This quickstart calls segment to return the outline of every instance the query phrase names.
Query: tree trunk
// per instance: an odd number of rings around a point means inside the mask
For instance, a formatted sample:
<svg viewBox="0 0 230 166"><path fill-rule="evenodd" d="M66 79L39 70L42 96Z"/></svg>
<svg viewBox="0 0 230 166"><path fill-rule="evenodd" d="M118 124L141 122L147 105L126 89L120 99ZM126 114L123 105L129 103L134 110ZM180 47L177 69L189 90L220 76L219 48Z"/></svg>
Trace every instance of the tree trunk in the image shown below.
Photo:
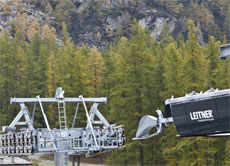
<svg viewBox="0 0 230 166"><path fill-rule="evenodd" d="M141 145L139 145L139 165L142 166L144 165L144 161L143 150L143 146Z"/></svg>

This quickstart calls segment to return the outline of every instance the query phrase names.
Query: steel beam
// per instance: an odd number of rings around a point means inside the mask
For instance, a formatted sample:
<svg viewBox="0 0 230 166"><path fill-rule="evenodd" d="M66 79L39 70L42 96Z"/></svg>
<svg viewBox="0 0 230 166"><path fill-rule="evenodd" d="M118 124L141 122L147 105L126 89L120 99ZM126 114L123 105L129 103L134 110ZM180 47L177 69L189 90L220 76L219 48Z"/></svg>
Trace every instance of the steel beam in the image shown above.
<svg viewBox="0 0 230 166"><path fill-rule="evenodd" d="M36 98L11 98L10 101L11 104L16 103L39 103L39 100ZM105 103L107 102L107 98L106 97L103 97L99 98L84 98L84 100L87 104L87 102L96 103ZM64 98L63 101L67 103L82 103L82 99L78 98ZM56 101L56 104L59 100L55 98L40 98L40 101L43 103L55 103Z"/></svg>

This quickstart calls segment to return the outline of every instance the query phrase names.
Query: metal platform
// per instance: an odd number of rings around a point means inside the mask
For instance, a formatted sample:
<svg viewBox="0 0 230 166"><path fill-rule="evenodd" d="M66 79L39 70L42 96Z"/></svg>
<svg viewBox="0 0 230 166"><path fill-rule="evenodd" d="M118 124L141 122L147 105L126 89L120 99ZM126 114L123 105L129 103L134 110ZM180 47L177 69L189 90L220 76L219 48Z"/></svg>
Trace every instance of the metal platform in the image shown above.
<svg viewBox="0 0 230 166"><path fill-rule="evenodd" d="M21 109L18 114L9 126L3 126L2 130L5 134L0 135L0 154L10 156L21 156L30 155L34 153L41 153L48 154L53 153L55 156L55 162L56 166L68 166L68 155L92 155L96 153L116 149L123 146L125 142L123 126L116 126L116 124L110 124L100 112L98 108L99 104L106 103L107 99L105 98L84 98L82 95L77 98L65 98L63 88L58 88L54 98L41 98L38 96L35 98L11 98L11 104L19 104ZM59 124L60 128L58 129L51 129L44 109L42 103L57 103L58 105ZM79 104L82 104L87 118L87 126L80 128L74 128L79 109ZM38 104L42 113L43 118L45 122L46 128L35 128L33 124L35 114L36 104ZM71 128L67 127L66 106L67 103L77 103L76 108L72 123ZM34 103L34 108L31 116L26 103ZM26 128L20 128L20 130L16 131L16 126L26 126ZM86 103L92 104L89 112ZM26 121L19 121L23 116ZM98 120L95 120L96 116Z"/></svg>

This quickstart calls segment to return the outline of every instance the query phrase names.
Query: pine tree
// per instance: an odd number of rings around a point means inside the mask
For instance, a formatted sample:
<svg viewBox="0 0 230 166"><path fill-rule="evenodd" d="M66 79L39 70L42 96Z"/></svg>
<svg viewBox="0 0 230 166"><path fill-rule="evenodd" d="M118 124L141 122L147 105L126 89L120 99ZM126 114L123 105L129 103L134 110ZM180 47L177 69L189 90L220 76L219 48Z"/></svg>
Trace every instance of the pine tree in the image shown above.
<svg viewBox="0 0 230 166"><path fill-rule="evenodd" d="M103 74L105 70L105 67L103 58L101 54L95 46L91 49L91 52L88 58L88 66L87 64L89 75L88 73L90 80L89 86L90 90L89 90L91 95L95 97L100 96L100 91L102 84Z"/></svg>
<svg viewBox="0 0 230 166"><path fill-rule="evenodd" d="M73 12L75 8L75 6L73 2L69 0L61 0L63 1L58 1L58 3L55 8L55 15L57 20L57 24L60 28L61 26L61 25L64 21L64 23L69 25L69 28L71 24L67 24L70 23L71 23L72 17L73 19L73 15L74 13Z"/></svg>
<svg viewBox="0 0 230 166"><path fill-rule="evenodd" d="M114 53L113 59L114 67L114 71L115 72L111 73L111 78L113 86L111 88L110 98L112 106L111 115L110 117L111 121L122 124L123 122L121 118L121 115L124 115L123 108L122 106L125 105L123 99L125 96L125 92L126 90L123 86L125 79L123 76L125 70L125 66L124 55L125 57L128 53L129 55L129 43L127 38L123 37L122 37L115 47L114 50L116 50ZM122 112L117 111L115 110L119 110Z"/></svg>
<svg viewBox="0 0 230 166"><path fill-rule="evenodd" d="M25 76L26 81L25 86L26 84L25 96L28 97L34 97L38 95L42 96L46 96L47 94L47 77L46 73L47 69L47 65L49 57L49 53L47 49L42 43L42 41L39 35L40 34L35 34L35 35L27 50L26 55L27 53L25 68L26 73ZM37 111L35 116L36 118L34 122L34 126L37 127L43 127L45 123L41 113L41 111ZM46 111L47 109L48 108L44 107Z"/></svg>
<svg viewBox="0 0 230 166"><path fill-rule="evenodd" d="M10 97L14 96L15 97L19 96L24 89L23 83L24 79L23 75L25 70L23 66L24 65L25 53L21 47L17 42L18 40L14 38L10 38L8 34L4 33L0 35L0 87L1 85L0 93L0 99L1 105L0 110L1 114L0 119L0 123L1 125L5 125L10 122L14 117L17 110L15 109L17 108L9 103Z"/></svg>
<svg viewBox="0 0 230 166"><path fill-rule="evenodd" d="M224 165L230 165L230 140L228 139L225 143L225 152L224 150L225 154L224 157L225 155L224 160Z"/></svg>
<svg viewBox="0 0 230 166"><path fill-rule="evenodd" d="M226 13L226 16L224 22L224 27L226 34L226 36L229 40L230 36L230 7L228 7L228 9Z"/></svg>
<svg viewBox="0 0 230 166"><path fill-rule="evenodd" d="M41 88L44 80L43 79L40 72L43 64L41 64L42 62L40 61L41 53L41 39L39 35L37 34L36 34L33 39L28 49L27 48L27 53L26 74L26 80L27 78L26 87L27 87L26 92L26 96L29 97L33 97L39 94L41 94Z"/></svg>
<svg viewBox="0 0 230 166"><path fill-rule="evenodd" d="M216 71L218 66L219 61L219 47L220 43L219 42L215 42L215 39L212 35L211 37L210 35L208 44L206 48L206 53L207 69L207 88L216 87L217 85L217 75Z"/></svg>
<svg viewBox="0 0 230 166"><path fill-rule="evenodd" d="M81 51L86 48L83 48L77 47L73 63L74 63L73 70L73 78L74 80L73 87L72 91L73 90L75 95L82 95L85 97L91 97L92 93L90 91L90 79L89 72L87 66L88 66L87 62L88 63L86 55L84 55L84 51ZM80 105L77 117L78 116L75 126L85 126L87 121L85 115L85 111L82 110L82 106ZM75 107L73 110L72 108L71 114L74 115L75 111L76 106L73 107ZM96 97L98 97L97 95Z"/></svg>
<svg viewBox="0 0 230 166"><path fill-rule="evenodd" d="M163 94L161 94L165 91L164 78L164 72L165 74L164 68L165 54L163 48L162 50L163 46L161 43L156 42L151 45L151 54L152 54L154 58L153 61L153 67L152 78L155 78L151 81L152 83L152 88L154 89L153 94L151 104L152 102L152 109L155 109L162 108L163 104Z"/></svg>
<svg viewBox="0 0 230 166"><path fill-rule="evenodd" d="M132 35L129 43L126 38L121 38L117 46L116 53L114 54L115 58L115 68L114 75L115 84L113 88L112 99L113 103L111 108L114 109L111 114L114 115L114 111L120 111L115 114L116 119L124 124L127 132L130 133L126 138L127 140L127 146L126 150L121 153L119 157L120 164L134 164L139 163L139 165L144 165L144 149L143 142L132 142L130 138L135 137L136 128L139 120L149 109L148 108L150 104L149 99L145 96L152 90L147 88L150 87L152 76L152 62L153 62L151 54L148 54L147 43L149 35L145 30L140 27L135 20L131 29ZM123 156L124 153L127 153L127 155ZM139 160L134 160L135 157ZM130 153L132 150L132 156ZM121 119L126 119L125 121Z"/></svg>
<svg viewBox="0 0 230 166"><path fill-rule="evenodd" d="M62 41L65 43L70 42L69 37L69 36L66 24L63 22L62 23Z"/></svg>
<svg viewBox="0 0 230 166"><path fill-rule="evenodd" d="M166 55L164 67L165 68L164 77L165 93L165 97L168 98L170 98L172 94L173 95L178 97L184 94L183 89L184 89L183 78L182 57L177 48L176 47L175 43L171 43L165 48L166 50Z"/></svg>
<svg viewBox="0 0 230 166"><path fill-rule="evenodd" d="M75 78L75 72L77 72L78 71L74 71L76 51L76 46L69 40L68 40L58 49L57 53L56 62L56 86L58 87L62 87L65 91L65 96L74 97L76 96L76 94L74 90ZM76 106L70 105L66 105L67 115L67 120L68 124L66 125L70 126L71 125L71 121L74 113L72 112L74 111Z"/></svg>
<svg viewBox="0 0 230 166"><path fill-rule="evenodd" d="M225 89L230 87L230 60L228 57L226 60L219 60L218 67L216 70L217 80L216 78L217 83L217 87L220 89ZM223 44L223 45L227 43L226 38L225 38L222 44Z"/></svg>
<svg viewBox="0 0 230 166"><path fill-rule="evenodd" d="M57 86L57 72L56 57L53 52L51 52L48 59L47 69L46 73L47 77L47 82L48 96L51 97L55 96L55 94ZM55 104L51 104L53 105L49 106L48 119L52 119L51 124L49 125L53 126L58 127L58 123L57 125L58 119L56 106Z"/></svg>
<svg viewBox="0 0 230 166"><path fill-rule="evenodd" d="M103 79L102 86L103 87L102 92L104 96L107 96L107 101L108 99L107 106L107 107L103 109L108 109L108 112L110 112L111 107L111 103L112 89L114 85L113 73L115 72L115 49L111 44L104 53L103 56L104 61L105 65L105 70L103 75Z"/></svg>
<svg viewBox="0 0 230 166"><path fill-rule="evenodd" d="M205 63L203 51L201 47L197 41L196 42L195 30L195 26L192 20L189 20L188 23L188 28L189 30L188 35L188 39L186 45L186 50L184 60L184 75L186 88L186 92L197 91L204 89L205 85L205 72L206 74L205 68L206 64Z"/></svg>
<svg viewBox="0 0 230 166"><path fill-rule="evenodd" d="M75 92L72 91L74 82L73 72L74 60L76 53L76 49L73 43L69 41L67 41L67 43L62 45L59 49L57 53L57 62L56 60L57 66L57 86L59 86L65 88L65 95L68 96L73 96L73 93Z"/></svg>
<svg viewBox="0 0 230 166"><path fill-rule="evenodd" d="M193 137L190 138L182 139L178 145L177 143L177 147L181 153L182 156L180 160L179 161L179 165L188 165L186 164L193 165L214 165L215 163L215 159L214 157L217 151L214 147L215 143L215 138L194 137Z"/></svg>
<svg viewBox="0 0 230 166"><path fill-rule="evenodd" d="M164 142L161 147L163 152L162 154L163 156L164 162L165 160L165 165L179 165L179 163L183 155L182 153L181 155L181 148L180 150L177 146L182 140L180 138L176 137L177 132L175 127L176 126L172 125L166 129L164 129L164 133L161 134L163 134L160 140L162 142Z"/></svg>

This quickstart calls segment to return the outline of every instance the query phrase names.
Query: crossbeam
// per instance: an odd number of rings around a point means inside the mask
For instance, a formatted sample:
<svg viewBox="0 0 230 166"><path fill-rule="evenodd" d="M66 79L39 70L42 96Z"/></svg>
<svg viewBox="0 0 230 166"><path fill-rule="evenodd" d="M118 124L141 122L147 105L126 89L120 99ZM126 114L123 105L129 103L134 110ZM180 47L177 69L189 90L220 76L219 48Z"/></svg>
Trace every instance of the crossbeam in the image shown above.
<svg viewBox="0 0 230 166"><path fill-rule="evenodd" d="M39 100L36 98L11 98L10 101L11 104L16 103L39 103ZM84 100L87 104L87 102L96 103L105 103L107 102L107 98L106 97L103 97L99 98L84 98ZM82 101L82 99L78 98L64 98L63 101L67 103L81 103ZM56 101L56 104L59 100L55 98L40 98L40 101L43 103L55 103Z"/></svg>

